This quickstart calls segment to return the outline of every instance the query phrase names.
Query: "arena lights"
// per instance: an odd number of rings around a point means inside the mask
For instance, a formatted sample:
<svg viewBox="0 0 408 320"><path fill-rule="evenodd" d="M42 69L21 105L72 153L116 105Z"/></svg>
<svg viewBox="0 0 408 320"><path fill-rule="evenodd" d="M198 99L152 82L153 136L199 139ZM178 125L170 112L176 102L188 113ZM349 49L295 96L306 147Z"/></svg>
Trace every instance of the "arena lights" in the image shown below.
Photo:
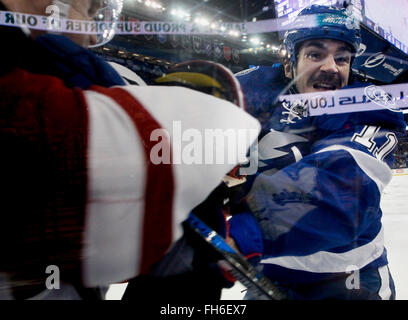
<svg viewBox="0 0 408 320"><path fill-rule="evenodd" d="M235 30L230 30L229 33L230 36L235 37L239 37L240 35L239 31Z"/></svg>
<svg viewBox="0 0 408 320"><path fill-rule="evenodd" d="M129 2L135 2L140 4L144 4L147 7L154 10L161 11L165 11L166 9L159 1L153 0L126 0Z"/></svg>
<svg viewBox="0 0 408 320"><path fill-rule="evenodd" d="M195 18L194 22L203 26L206 26L210 25L210 22L208 21L209 20L203 17L199 17L199 16Z"/></svg>
<svg viewBox="0 0 408 320"><path fill-rule="evenodd" d="M267 44L265 45L262 41L262 45L260 41L259 46L251 47L243 51L244 52L254 53L256 54L259 52L266 52L270 53L277 54L279 50L279 47L276 46L271 44Z"/></svg>
<svg viewBox="0 0 408 320"><path fill-rule="evenodd" d="M175 7L169 10L157 1L153 0L135 0L139 3L143 4L147 7L158 10L165 11L167 10L171 16L175 17L176 19L180 19L189 22L191 21L191 14L186 10L180 7ZM226 33L226 35L237 38L242 34L236 30L232 30L228 31L228 29L223 25L221 20L217 22L211 20L205 17L199 13L195 16L194 23L205 27L208 26L213 30L219 29L222 33ZM248 40L246 34L242 41L245 42Z"/></svg>
<svg viewBox="0 0 408 320"><path fill-rule="evenodd" d="M252 44L257 45L261 44L261 40L259 38L255 37L253 38L251 38L250 41Z"/></svg>
<svg viewBox="0 0 408 320"><path fill-rule="evenodd" d="M286 49L282 49L279 53L281 57L285 57L287 54L287 50Z"/></svg>
<svg viewBox="0 0 408 320"><path fill-rule="evenodd" d="M155 1L149 0L147 0L144 2L145 6L149 7L153 9L160 10L164 11L165 9L161 4Z"/></svg>
<svg viewBox="0 0 408 320"><path fill-rule="evenodd" d="M175 9L172 9L170 13L174 16L178 18L187 20L188 22L191 18L191 17L190 13L183 9L179 8Z"/></svg>
<svg viewBox="0 0 408 320"><path fill-rule="evenodd" d="M210 26L211 29L217 29L218 27L219 26L215 23L211 23Z"/></svg>

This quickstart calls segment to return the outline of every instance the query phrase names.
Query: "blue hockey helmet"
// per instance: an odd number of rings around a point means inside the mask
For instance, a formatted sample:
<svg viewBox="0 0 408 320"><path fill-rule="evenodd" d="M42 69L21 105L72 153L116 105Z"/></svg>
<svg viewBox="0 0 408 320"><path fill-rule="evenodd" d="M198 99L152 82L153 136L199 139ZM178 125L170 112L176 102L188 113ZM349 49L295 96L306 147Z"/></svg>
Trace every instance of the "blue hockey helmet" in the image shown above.
<svg viewBox="0 0 408 320"><path fill-rule="evenodd" d="M339 9L335 7L331 7L319 5L313 5L303 9L298 15L293 22L294 29L288 30L285 34L283 42L283 45L292 64L296 64L296 53L301 43L307 40L319 38L328 39L333 39L345 42L350 45L353 53L358 52L361 41L360 28L359 23L355 18L348 14L347 9ZM313 25L312 27L307 27L305 23L307 17L312 17ZM295 27L299 24L299 28Z"/></svg>

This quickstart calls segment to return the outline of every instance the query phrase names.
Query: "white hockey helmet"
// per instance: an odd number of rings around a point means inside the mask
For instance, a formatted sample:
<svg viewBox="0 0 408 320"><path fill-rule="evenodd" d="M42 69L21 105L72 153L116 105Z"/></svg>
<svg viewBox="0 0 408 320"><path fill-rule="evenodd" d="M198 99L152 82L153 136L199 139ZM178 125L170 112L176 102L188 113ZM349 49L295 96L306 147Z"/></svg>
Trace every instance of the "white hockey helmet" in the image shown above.
<svg viewBox="0 0 408 320"><path fill-rule="evenodd" d="M94 36L94 43L88 47L95 47L100 46L110 41L114 37L115 33L116 22L118 21L123 7L124 0L53 0L52 4L58 7L59 15L61 19L76 19L80 20L87 19L93 20L93 22L104 22L103 26L104 26L103 30L97 30L101 32L95 35Z"/></svg>

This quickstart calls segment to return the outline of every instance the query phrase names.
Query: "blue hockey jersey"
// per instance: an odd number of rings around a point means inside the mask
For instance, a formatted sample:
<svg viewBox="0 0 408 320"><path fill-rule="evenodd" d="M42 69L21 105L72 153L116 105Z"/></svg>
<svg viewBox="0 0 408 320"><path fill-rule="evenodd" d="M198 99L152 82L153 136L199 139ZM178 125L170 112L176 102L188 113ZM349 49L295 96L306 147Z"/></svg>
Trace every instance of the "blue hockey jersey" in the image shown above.
<svg viewBox="0 0 408 320"><path fill-rule="evenodd" d="M402 113L387 110L349 113L302 118L277 101L278 95L291 93L280 65L272 67L257 67L237 74L245 95L247 111L262 122L262 132L259 137L258 152L258 171L247 179L245 203L260 225L263 241L263 273L279 283L289 286L314 283L343 277L353 270L363 271L369 268L381 268L388 264L384 244L380 205L381 193L392 177L390 166L393 161L392 152L397 143L399 135L406 131Z"/></svg>

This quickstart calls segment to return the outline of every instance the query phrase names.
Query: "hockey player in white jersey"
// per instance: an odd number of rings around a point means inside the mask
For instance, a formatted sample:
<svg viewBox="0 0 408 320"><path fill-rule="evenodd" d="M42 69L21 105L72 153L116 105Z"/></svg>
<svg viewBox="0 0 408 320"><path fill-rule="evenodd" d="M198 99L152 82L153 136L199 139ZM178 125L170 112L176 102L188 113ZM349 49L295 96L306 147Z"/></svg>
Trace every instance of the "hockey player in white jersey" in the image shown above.
<svg viewBox="0 0 408 320"><path fill-rule="evenodd" d="M49 33L17 27L0 26L1 41L7 44L0 66L0 133L2 149L1 159L2 215L0 238L2 257L0 265L1 283L0 299L68 299L97 298L97 292L88 288L105 287L113 283L123 282L148 272L151 266L162 258L169 248L182 234L181 223L193 208L203 201L237 163L211 164L177 164L153 161L150 154L159 141L165 150L172 150L173 123L178 120L184 128L192 128L204 136L204 131L210 129L254 130L259 132L259 122L230 102L186 88L139 86L127 86L113 68L82 46L96 45L110 41L112 30L99 37L85 34L56 34L56 29ZM94 15L118 19L123 1L66 0L62 1L0 0L0 11L45 15L49 5L56 6L63 17L90 21ZM58 270L58 277L49 283L50 270ZM165 132L161 141L152 138L152 133ZM251 142L246 138L239 142L248 148ZM236 160L245 155L244 147Z"/></svg>
<svg viewBox="0 0 408 320"><path fill-rule="evenodd" d="M302 105L275 103L280 94L313 93L350 87L363 87L369 85L353 82L351 64L361 42L358 24L352 24L346 10L322 6L312 6L302 10L294 25L307 15L315 15L318 27L293 29L287 32L284 39L284 47L287 53L284 65L269 67L257 67L237 75L246 96L247 110L262 122L262 132L259 138L259 154L258 173L248 177L242 191L245 196L235 204L235 214L231 220L230 232L243 254L260 253L264 274L274 281L293 299L395 299L395 290L393 280L388 268L387 255L384 243L380 204L381 193L392 177L390 166L393 160L392 151L396 147L397 137L406 131L402 113L387 110L349 113L311 117L304 117ZM245 231L241 228L242 222L246 223Z"/></svg>

